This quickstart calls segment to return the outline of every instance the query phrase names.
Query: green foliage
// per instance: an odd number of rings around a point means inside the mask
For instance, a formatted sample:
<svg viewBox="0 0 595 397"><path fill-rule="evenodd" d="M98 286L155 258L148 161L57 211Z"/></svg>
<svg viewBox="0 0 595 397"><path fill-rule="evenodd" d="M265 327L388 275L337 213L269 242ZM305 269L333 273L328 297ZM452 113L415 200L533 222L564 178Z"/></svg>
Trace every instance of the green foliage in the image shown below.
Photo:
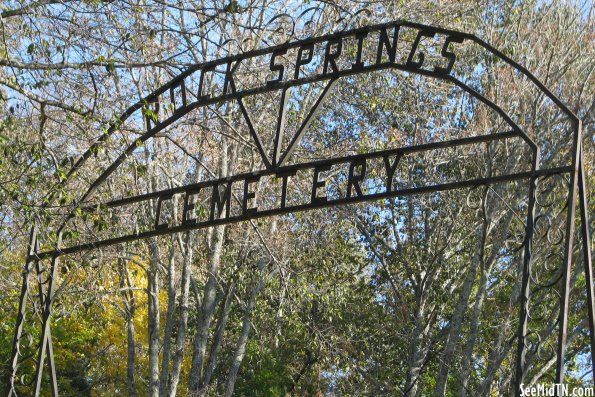
<svg viewBox="0 0 595 397"><path fill-rule="evenodd" d="M245 360L245 370L242 377L236 387L237 396L272 397L283 396L286 392L290 391L293 384L291 373L286 361L287 357L279 356L279 352L261 348L252 340L248 345Z"/></svg>

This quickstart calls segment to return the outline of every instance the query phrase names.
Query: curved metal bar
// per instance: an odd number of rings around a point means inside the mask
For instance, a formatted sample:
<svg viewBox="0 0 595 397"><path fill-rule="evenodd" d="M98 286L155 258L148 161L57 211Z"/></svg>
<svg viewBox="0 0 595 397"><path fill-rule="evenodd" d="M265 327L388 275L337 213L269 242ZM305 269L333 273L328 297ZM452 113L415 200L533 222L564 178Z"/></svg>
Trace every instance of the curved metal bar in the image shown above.
<svg viewBox="0 0 595 397"><path fill-rule="evenodd" d="M56 192L67 183L76 171L95 153L99 146L112 136L120 125L139 109L157 99L162 94L182 83L184 79L196 71L217 65L257 56L288 48L293 48L310 43L323 42L341 37L397 25L420 29L430 29L443 34L455 35L474 42L508 64L528 78L570 118L575 125L579 122L578 117L556 96L541 83L531 72L486 42L474 35L468 33L400 20L389 23L379 24L347 31L340 31L330 34L265 48L234 55L192 66L177 76L168 83L154 91L137 102L124 111L121 116L111 123L105 133L93 144L89 148L73 166L64 179L57 184L49 199L42 207L47 207L52 200Z"/></svg>
<svg viewBox="0 0 595 397"><path fill-rule="evenodd" d="M179 110L178 114L173 115L157 126L153 127L125 149L125 151L113 161L107 169L97 178L80 198L77 205L73 209L65 218L62 224L57 230L58 233L62 231L68 221L74 216L76 208L79 208L81 203L89 197L97 187L107 179L119 166L125 159L129 155L138 147L139 142L143 143L152 138L159 132L174 122L179 118L200 106L198 101L188 106ZM512 120L502 108L456 78L451 76L438 76L430 72L418 69L415 73L428 77L436 78L451 82L465 91L485 104L501 116L514 131L530 146L533 151L537 151L537 146L528 136L519 125ZM403 68L393 65L387 65L377 69L388 69L393 68L399 70L403 70Z"/></svg>
<svg viewBox="0 0 595 397"><path fill-rule="evenodd" d="M485 104L501 116L528 145L529 145L533 152L535 157L538 151L538 147L534 142L518 124L513 121L503 109L493 102L489 100L472 88L463 83L459 80L454 77L449 76L447 79L455 84L471 95Z"/></svg>
<svg viewBox="0 0 595 397"><path fill-rule="evenodd" d="M401 197L445 190L450 190L528 179L534 176L541 177L573 172L569 167L560 167L558 168L544 169L501 175L485 178L479 178L461 181L388 191L379 193L328 201L321 203L310 203L288 207L280 207L251 214L245 214L214 219L205 222L179 225L165 228L157 228L146 231L68 247L39 252L33 256L44 259L55 256L61 256L127 242L207 227L234 223L271 216L298 212L313 209L365 201L371 201L395 197ZM189 187L175 188L160 192L159 195L152 193L131 198L131 202L137 202L141 199L163 197L169 194L186 193L194 187L202 188L232 181L237 181L247 177L269 175L269 171L255 174L242 174L229 178L225 178L210 182L196 184ZM324 162L307 163L306 167L312 167L329 164ZM109 203L112 208L123 204L120 200ZM293 166L283 167L282 172L296 170ZM398 149L389 153L397 156L401 155ZM344 161L351 161L358 158L354 155ZM371 153L376 157L379 153Z"/></svg>

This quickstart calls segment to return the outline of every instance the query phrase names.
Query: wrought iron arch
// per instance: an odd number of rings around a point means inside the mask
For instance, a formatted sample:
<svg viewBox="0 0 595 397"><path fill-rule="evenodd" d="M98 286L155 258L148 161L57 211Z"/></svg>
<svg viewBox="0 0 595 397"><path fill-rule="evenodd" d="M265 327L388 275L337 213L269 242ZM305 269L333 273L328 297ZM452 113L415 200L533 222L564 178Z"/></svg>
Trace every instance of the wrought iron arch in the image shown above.
<svg viewBox="0 0 595 397"><path fill-rule="evenodd" d="M395 21L306 39L244 53L192 66L169 82L131 106L110 124L103 135L83 153L65 177L57 183L50 197L41 207L46 208L55 198L57 193L117 130L130 117L151 107L157 110L168 94L175 107L177 99L181 103L168 118L158 122L147 117L147 131L126 148L101 174L81 196L55 232L58 237L56 246L48 251L40 251L36 226L32 227L24 272L7 384L9 396L17 396L15 386L29 284L29 274L36 268L39 273L39 260L51 258L50 274L46 285L40 283L42 310L42 329L39 343L34 395L40 394L44 362L47 353L53 395L57 397L58 391L50 329L50 322L59 256L138 239L267 216L348 203L519 180L529 180L528 212L525 227L521 296L516 363L515 392L519 395L524 376L529 314L531 252L535 218L536 187L538 178L562 174L570 175L560 306L556 382L563 383L568 320L569 289L577 197L579 201L590 335L592 368L595 374L595 315L593 301L593 277L586 189L587 182L583 164L581 122L573 112L528 70L489 44L472 34L404 21ZM265 167L263 171L161 191L98 204L103 207L110 208L151 199L158 199L158 207L173 194L184 193L188 196L197 189L218 186L225 182L244 181L246 187L252 178L268 175L289 175L299 169L309 168L320 169L338 163L356 164L370 158L395 156L395 162L386 168L396 167L401 156L409 153L517 137L526 143L532 152L532 171L415 188L393 190L389 181L385 192L366 195L359 193L334 201L316 200L316 170L311 204L291 207L284 206L286 190L282 191L281 208L259 212L247 207L245 197L243 215L234 217L225 212L225 197L218 197L210 219L204 222L188 222L172 227L160 224L158 211L154 231L119 237L66 247L61 247L61 234L67 223L79 211L94 211L97 207L85 202L92 194L123 162L137 147L193 110L207 105L236 100ZM510 131L357 155L289 166L285 164L335 83L342 77L386 69L394 69L446 81L463 90L499 115L511 127ZM474 43L525 77L566 115L572 126L572 157L570 165L545 169L540 168L539 147L513 118L496 103L450 73L458 57L450 49L450 45L466 41ZM274 141L274 151L271 160L266 153L262 141L255 129L243 101L243 97L281 90L281 103ZM302 123L285 152L281 151L281 145L287 100L286 91L293 86L328 81L320 96ZM270 55L270 71L280 73L278 78L248 89L237 89L233 74L244 59ZM419 47L421 41L438 35L445 37L440 54L447 66L436 66L431 70L424 68L424 54ZM341 42L347 38L355 38L359 43L352 68L339 70L334 61L341 54ZM206 73L215 73L217 66L225 66L221 96L202 93L202 83ZM417 32L405 63L400 63L395 60L400 28L409 28ZM315 46L325 45L324 72L300 78L300 68L311 62ZM376 63L365 65L362 60L362 41L371 33L378 33ZM284 68L275 62L275 58L291 49L298 51L294 77L284 78ZM185 79L200 73L196 102L188 102ZM391 28L394 37L388 36ZM244 189L245 196L251 193Z"/></svg>

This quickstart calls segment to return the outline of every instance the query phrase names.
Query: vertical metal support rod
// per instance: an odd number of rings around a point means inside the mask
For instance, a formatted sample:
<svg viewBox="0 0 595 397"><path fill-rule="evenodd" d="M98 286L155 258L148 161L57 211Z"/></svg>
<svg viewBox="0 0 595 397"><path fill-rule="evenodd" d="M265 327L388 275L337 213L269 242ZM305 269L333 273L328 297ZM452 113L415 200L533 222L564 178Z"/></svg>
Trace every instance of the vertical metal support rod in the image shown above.
<svg viewBox="0 0 595 397"><path fill-rule="evenodd" d="M296 148L304 135L308 130L311 123L316 117L322 107L323 103L325 102L338 80L336 79L331 79L325 87L306 117L291 140L284 154L281 156L277 166L282 166L287 159L290 158Z"/></svg>
<svg viewBox="0 0 595 397"><path fill-rule="evenodd" d="M35 223L31 228L29 242L29 246L25 266L23 272L23 276L17 316L15 327L15 333L13 339L10 361L10 368L7 380L6 387L8 397L16 396L16 392L14 383L16 376L20 351L20 340L22 336L24 322L25 320L27 296L29 292L29 277L33 260L37 238L37 231Z"/></svg>
<svg viewBox="0 0 595 397"><path fill-rule="evenodd" d="M515 396L520 396L521 388L524 378L524 370L527 348L526 337L528 329L529 308L530 300L530 283L532 242L534 231L535 209L537 181L537 176L533 175L530 180L529 191L529 198L525 231L524 251L523 260L520 311L519 317L518 340L518 345L516 361L515 392ZM540 159L538 150L534 150L534 160L532 170L534 172L539 169Z"/></svg>
<svg viewBox="0 0 595 397"><path fill-rule="evenodd" d="M288 89L287 88L282 90L280 102L279 114L278 116L276 133L274 143L274 150L273 154L272 163L273 167L278 167L281 155L281 148L284 137L285 128L286 122L286 118L288 97L287 93Z"/></svg>
<svg viewBox="0 0 595 397"><path fill-rule="evenodd" d="M575 224L576 202L578 183L578 167L581 148L581 125L580 121L575 126L573 148L573 155L572 164L573 170L570 175L570 182L568 200L566 232L564 250L564 259L562 263L563 268L562 273L562 282L560 296L560 309L558 325L559 329L557 352L557 361L555 382L559 384L564 383L565 375L565 359L567 339L569 299L570 289L570 280L572 264Z"/></svg>
<svg viewBox="0 0 595 397"><path fill-rule="evenodd" d="M34 396L39 397L41 390L42 377L46 351L48 348L48 344L51 344L50 329L50 323L51 311L55 289L55 280L57 275L58 257L54 255L51 262L50 275L48 281L48 287L45 296L44 308L42 320L42 331L40 339L40 342L36 372L35 383ZM62 236L59 232L57 244L57 248L60 248ZM49 353L53 356L53 349L49 348ZM53 362L53 357L49 357L50 362ZM52 389L54 389L54 385L52 385Z"/></svg>
<svg viewBox="0 0 595 397"><path fill-rule="evenodd" d="M58 397L58 390L57 377L54 358L53 351L53 345L51 337L51 330L48 334L47 352L48 358L48 365L50 373L50 377L52 396L54 397ZM42 280L42 271L39 259L36 263L36 269L39 291L39 295L40 307L44 308L45 300L49 298L46 295L45 285ZM39 252L39 247L36 243L36 252Z"/></svg>
<svg viewBox="0 0 595 397"><path fill-rule="evenodd" d="M271 164L268 159L263 143L255 129L253 123L241 97L237 99L237 101L239 106L250 133L259 152L261 156L263 163L267 169L271 169ZM232 80L231 83L235 91L235 86Z"/></svg>
<svg viewBox="0 0 595 397"><path fill-rule="evenodd" d="M48 353L48 365L50 373L50 381L52 397L59 397L57 376L54 358L53 345L51 334L51 329L48 332L47 355Z"/></svg>
<svg viewBox="0 0 595 397"><path fill-rule="evenodd" d="M587 177L584 171L584 159L583 150L581 150L579 168L579 197L581 221L581 230L583 254L583 259L585 275L585 282L587 298L587 310L588 314L591 350L591 355L592 373L594 384L595 382L595 318L593 276L591 242L588 208L587 183Z"/></svg>

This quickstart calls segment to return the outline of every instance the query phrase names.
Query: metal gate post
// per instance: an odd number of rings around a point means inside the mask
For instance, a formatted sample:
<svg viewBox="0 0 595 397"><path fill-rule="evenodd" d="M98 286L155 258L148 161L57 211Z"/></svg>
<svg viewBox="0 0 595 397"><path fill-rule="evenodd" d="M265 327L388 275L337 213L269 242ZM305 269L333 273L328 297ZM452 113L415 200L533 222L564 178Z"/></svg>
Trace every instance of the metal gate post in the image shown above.
<svg viewBox="0 0 595 397"><path fill-rule="evenodd" d="M46 353L48 356L48 365L50 373L50 377L52 396L54 397L58 397L58 392L57 377L55 365L53 349L53 345L51 337L51 332L48 332L48 338L47 349ZM36 268L39 292L39 299L41 308L45 307L45 300L50 298L46 293L45 284L42 279L42 275L43 271L40 265L39 259L36 263ZM36 252L39 251L39 246L36 246Z"/></svg>
<svg viewBox="0 0 595 397"><path fill-rule="evenodd" d="M52 258L47 290L46 290L42 320L42 333L40 338L40 342L35 379L34 397L39 397L41 390L42 376L46 350L48 354L52 381L51 384L53 397L57 397L58 393L54 363L52 343L50 332L50 323L51 311L54 297L55 283L57 274L58 260L58 256L55 254ZM59 233L56 247L59 249L61 244L62 235Z"/></svg>
<svg viewBox="0 0 595 397"><path fill-rule="evenodd" d="M29 291L29 277L31 270L37 239L37 229L35 223L31 228L27 256L23 273L23 278L21 290L17 317L15 327L15 333L13 339L10 361L10 366L9 373L7 378L6 387L8 397L17 396L14 384L18 367L18 362L20 351L20 342L22 334L26 311L26 302Z"/></svg>
<svg viewBox="0 0 595 397"><path fill-rule="evenodd" d="M584 265L587 306L589 325L589 330L591 350L591 360L593 380L595 384L595 316L593 298L594 298L591 242L590 227L588 210L587 181L587 177L584 168L584 159L583 150L581 150L579 168L579 196L581 223L581 233L583 245L583 261Z"/></svg>
<svg viewBox="0 0 595 397"><path fill-rule="evenodd" d="M562 273L562 282L560 296L560 309L558 325L559 329L557 352L556 383L560 384L564 383L565 373L565 357L567 340L568 320L569 299L573 249L575 225L576 202L578 186L578 178L579 158L581 150L581 124L579 120L575 125L573 143L572 171L570 173L570 185L569 187L566 232L564 250L564 259L562 263L563 268Z"/></svg>
<svg viewBox="0 0 595 397"><path fill-rule="evenodd" d="M524 377L524 369L527 347L526 338L528 326L530 295L530 280L531 266L532 240L534 232L535 211L537 180L537 175L534 174L530 179L529 192L529 200L527 214L527 219L525 229L524 252L523 257L522 280L520 302L519 326L518 331L518 345L516 361L515 392L515 396L519 396ZM540 155L538 150L534 148L533 153L534 159L532 169L534 173L539 169L540 159Z"/></svg>

